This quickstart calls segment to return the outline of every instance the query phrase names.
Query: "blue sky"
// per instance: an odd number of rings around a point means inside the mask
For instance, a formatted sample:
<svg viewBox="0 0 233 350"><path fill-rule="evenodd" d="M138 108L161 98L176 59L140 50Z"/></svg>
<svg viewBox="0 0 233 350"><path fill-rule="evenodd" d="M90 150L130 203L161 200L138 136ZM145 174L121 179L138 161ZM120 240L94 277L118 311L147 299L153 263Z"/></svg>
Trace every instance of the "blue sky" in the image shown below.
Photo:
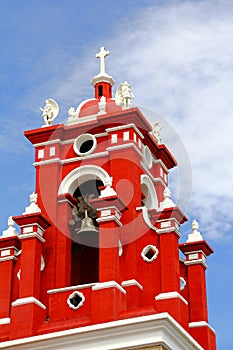
<svg viewBox="0 0 233 350"><path fill-rule="evenodd" d="M182 174L175 172L170 174L174 196L179 197L175 184L186 186L188 194L192 182L192 198L188 195L185 201L184 208L191 221L182 228L183 241L187 238L193 217L200 222L200 231L216 252L208 261L209 268L207 272L210 322L216 330L220 350L231 350L233 342L231 319L233 310L232 301L233 274L232 270L233 244L232 224L233 220L232 206L233 202L232 186L233 170L232 162L233 148L232 136L233 128L232 112L233 108L233 2L225 0L181 1L111 0L97 1L62 0L34 1L30 0L0 2L0 119L1 123L0 138L1 179L2 183L0 229L6 229L8 215L20 215L28 204L28 196L34 189L33 149L23 135L23 131L41 126L41 114L38 107L43 107L46 98L54 98L59 104L61 110L56 122L65 122L69 106L76 106L84 99L93 97L93 89L89 82L99 69L95 54L101 45L112 52L106 63L108 73L114 77L118 84L125 80L130 82L135 98L134 104L145 107L156 114L148 113L151 123L159 116L165 116L166 121L178 134L188 153L178 152L169 133L164 127L162 134L166 143L179 160L186 176L181 182ZM189 176L188 186L186 181Z"/></svg>

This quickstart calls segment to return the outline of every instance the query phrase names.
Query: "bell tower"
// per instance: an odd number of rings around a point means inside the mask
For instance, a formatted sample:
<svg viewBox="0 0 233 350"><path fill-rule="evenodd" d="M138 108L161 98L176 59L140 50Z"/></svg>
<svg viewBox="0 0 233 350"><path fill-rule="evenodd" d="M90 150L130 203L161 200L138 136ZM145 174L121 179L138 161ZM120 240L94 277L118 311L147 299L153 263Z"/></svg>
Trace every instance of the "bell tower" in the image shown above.
<svg viewBox="0 0 233 350"><path fill-rule="evenodd" d="M131 106L133 97L130 84L126 81L118 85L115 98L112 97L113 78L106 73L105 60L109 53L102 47L96 56L100 61L100 73L91 80L94 90L94 98L83 101L76 108L69 108L67 123L52 125L59 110L58 104L52 99L47 99L43 112L44 125L38 129L26 131L25 135L35 149L34 165L36 170L35 192L30 197L30 203L22 214L9 219L8 227L0 238L0 306L0 340L5 348L12 349L17 343L17 349L24 349L25 343L30 344L30 348L42 349L50 347L58 349L171 349L188 350L195 349L214 350L216 346L214 330L208 324L205 271L207 267L206 258L213 252L198 230L198 223L193 223L188 242L179 245L180 227L188 218L172 200L168 182L169 170L178 164L166 146L161 142L160 129L157 123L152 127L139 108ZM20 232L15 231L14 222L19 226Z"/></svg>

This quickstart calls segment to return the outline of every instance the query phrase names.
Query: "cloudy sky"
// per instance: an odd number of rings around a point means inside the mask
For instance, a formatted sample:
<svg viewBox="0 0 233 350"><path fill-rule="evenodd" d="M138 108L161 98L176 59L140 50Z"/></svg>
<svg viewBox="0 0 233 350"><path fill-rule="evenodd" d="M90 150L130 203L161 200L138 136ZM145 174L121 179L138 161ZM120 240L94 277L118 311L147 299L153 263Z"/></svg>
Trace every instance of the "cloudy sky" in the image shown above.
<svg viewBox="0 0 233 350"><path fill-rule="evenodd" d="M233 310L232 301L233 274L232 270L233 242L232 224L233 220L233 193L232 189L233 169L233 48L233 2L225 0L182 1L130 0L125 1L101 0L76 0L18 1L0 1L0 118L1 200L0 230L6 229L7 216L21 214L28 202L28 196L34 189L33 148L23 136L24 130L40 127L42 122L39 107L43 107L46 98L53 98L59 103L60 113L57 122L65 122L70 105L75 107L84 99L94 97L90 80L99 70L99 64L94 55L102 45L112 53L106 60L107 70L116 80L116 86L125 80L130 82L135 97L134 104L143 107L151 122L159 120L166 125L162 130L163 139L180 163L180 169L169 174L175 201L179 202L191 220L196 217L200 224L200 230L215 251L215 255L209 258L208 283L210 322L217 332L220 350L231 350L233 339L231 320ZM188 237L190 222L183 227L183 241ZM173 130L180 142L175 142L169 130Z"/></svg>

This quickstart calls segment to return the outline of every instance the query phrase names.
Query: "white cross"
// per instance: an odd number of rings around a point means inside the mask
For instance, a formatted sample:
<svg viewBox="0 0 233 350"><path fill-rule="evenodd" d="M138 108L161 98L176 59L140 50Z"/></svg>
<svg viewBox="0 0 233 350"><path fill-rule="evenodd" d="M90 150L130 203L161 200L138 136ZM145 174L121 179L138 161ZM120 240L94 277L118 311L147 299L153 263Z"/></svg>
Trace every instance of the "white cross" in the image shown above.
<svg viewBox="0 0 233 350"><path fill-rule="evenodd" d="M109 55L111 53L108 51L106 51L104 47L101 47L100 50L100 52L96 54L96 58L100 58L100 75L104 75L106 74L105 69L105 57Z"/></svg>

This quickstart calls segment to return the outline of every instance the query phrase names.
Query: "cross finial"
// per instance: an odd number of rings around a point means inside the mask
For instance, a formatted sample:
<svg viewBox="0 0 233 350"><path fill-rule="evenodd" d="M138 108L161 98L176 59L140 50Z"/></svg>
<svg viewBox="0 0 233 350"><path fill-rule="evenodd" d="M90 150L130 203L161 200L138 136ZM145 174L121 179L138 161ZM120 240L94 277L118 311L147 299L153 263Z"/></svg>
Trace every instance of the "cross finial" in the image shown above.
<svg viewBox="0 0 233 350"><path fill-rule="evenodd" d="M96 58L100 58L100 75L104 75L106 74L105 69L105 57L109 55L111 53L108 51L106 51L104 47L101 47L100 50L100 52L96 54Z"/></svg>

